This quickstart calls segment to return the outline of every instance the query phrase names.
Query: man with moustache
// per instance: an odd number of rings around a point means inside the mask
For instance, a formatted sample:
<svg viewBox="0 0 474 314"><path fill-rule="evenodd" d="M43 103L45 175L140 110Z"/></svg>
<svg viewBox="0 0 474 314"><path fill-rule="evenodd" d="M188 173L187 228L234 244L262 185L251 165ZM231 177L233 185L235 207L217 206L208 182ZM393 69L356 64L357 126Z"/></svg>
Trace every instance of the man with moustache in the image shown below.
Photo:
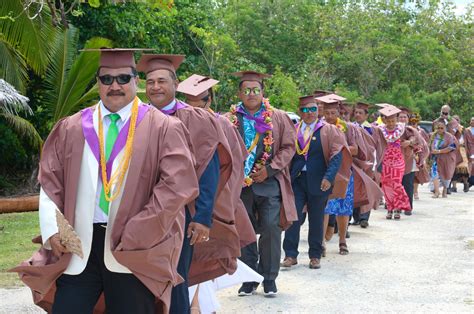
<svg viewBox="0 0 474 314"><path fill-rule="evenodd" d="M40 163L39 181L41 185L39 215L43 247L28 261L13 270L20 273L22 280L32 289L35 303L53 313L90 313L94 312L123 313L145 313L168 312L172 287L181 281L176 269L184 235L182 228L184 217L181 208L198 194L198 182L195 173L189 171L193 166L193 158L187 146L187 131L183 124L140 102L136 95L138 79L132 49L100 49L100 63L97 76L100 102L58 122L45 143ZM64 244L64 237L56 219L57 208L75 230L81 242L83 258L76 254L71 254Z"/></svg>
<svg viewBox="0 0 474 314"><path fill-rule="evenodd" d="M295 202L298 215L298 219L285 233L283 244L285 256L282 266L288 268L297 264L298 248L300 237L300 228L307 214L309 227L308 239L309 247L309 269L319 269L321 256L323 251L323 234L324 210L329 196L333 193L336 176L342 165L345 172L349 172L350 162L350 157L345 147L345 140L341 132L331 125L318 118L318 107L314 96L305 96L299 98L299 113L301 120L297 125L297 138L295 142L296 152L292 160L290 170L293 190L295 195ZM307 205L307 213L302 212Z"/></svg>
<svg viewBox="0 0 474 314"><path fill-rule="evenodd" d="M223 211L214 212L216 199L227 183L232 171L232 160L229 147L221 129L216 120L209 112L198 108L194 108L176 99L175 96L178 85L176 70L183 61L184 55L143 54L137 66L138 71L146 73L146 94L152 105L167 115L173 116L184 123L190 134L190 145L194 154L196 164L195 169L199 182L199 196L184 208L186 219L185 228L187 236L184 241L177 272L184 278L185 282L173 288L170 312L176 313L190 313L190 307L188 286L203 281L208 280L215 276L233 272L236 268L236 258L220 259L214 257L213 262L207 261L208 265L215 265L213 271L196 271L197 278L191 278L190 270L193 259L193 248L210 240L210 228L218 228L225 222L225 228L231 228L227 231L233 232L232 240L228 247L230 251L239 249L239 240L234 227L229 226L229 222L234 220L233 209L217 207ZM212 253L218 249L213 245ZM210 242L215 243L216 239L214 237ZM226 252L230 254L239 254L234 252ZM225 219L213 219L217 217Z"/></svg>
<svg viewBox="0 0 474 314"><path fill-rule="evenodd" d="M263 288L266 296L274 296L277 292L276 279L278 275L281 253L281 232L297 219L289 172L289 165L295 151L294 141L295 137L294 125L286 113L280 110L273 108L267 99L263 97L264 93L263 79L270 76L252 71L244 71L233 74L240 77L239 90L239 97L241 101L238 105L232 106L228 116L231 122L236 126L249 154L244 163L244 177L241 197L256 233L261 234L258 243L253 243L241 249L241 260L264 277ZM238 291L240 296L248 296L254 294L258 284L253 282L245 282Z"/></svg>

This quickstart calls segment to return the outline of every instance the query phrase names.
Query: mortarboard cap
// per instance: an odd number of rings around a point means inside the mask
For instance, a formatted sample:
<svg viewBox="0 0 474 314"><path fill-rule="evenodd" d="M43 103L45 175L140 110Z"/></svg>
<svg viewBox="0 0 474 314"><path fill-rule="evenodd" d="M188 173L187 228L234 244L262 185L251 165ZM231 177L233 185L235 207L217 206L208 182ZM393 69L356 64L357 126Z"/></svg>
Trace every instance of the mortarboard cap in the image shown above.
<svg viewBox="0 0 474 314"><path fill-rule="evenodd" d="M134 56L134 52L141 51L151 50L153 49L137 48L109 48L105 47L103 48L91 48L79 50L85 52L100 52L99 67L115 68L130 67L135 68L136 66Z"/></svg>
<svg viewBox="0 0 474 314"><path fill-rule="evenodd" d="M143 54L139 61L137 65L137 70L141 72L148 73L157 70L167 70L171 72L176 74L176 71L184 60L186 55L161 54Z"/></svg>
<svg viewBox="0 0 474 314"><path fill-rule="evenodd" d="M256 81L262 83L263 81L263 79L271 77L271 75L259 73L260 72L250 71L242 71L238 72L235 72L231 74L238 77L239 77L241 82L246 81Z"/></svg>
<svg viewBox="0 0 474 314"><path fill-rule="evenodd" d="M314 97L319 97L331 94L333 94L335 93L331 91L321 90L315 90L313 93Z"/></svg>
<svg viewBox="0 0 474 314"><path fill-rule="evenodd" d="M210 89L220 81L211 78L195 74L194 74L182 82L178 85L177 91L185 94L188 98L197 100L202 98L208 95L209 88Z"/></svg>
<svg viewBox="0 0 474 314"><path fill-rule="evenodd" d="M333 95L335 94L330 94L332 95L320 96L322 97L317 97L316 100L324 105L324 109L339 109L339 107L340 101L329 96Z"/></svg>
<svg viewBox="0 0 474 314"><path fill-rule="evenodd" d="M398 108L392 105L388 104L384 104L384 105L381 109L377 110L384 116L387 117L391 117L401 112L402 111Z"/></svg>
<svg viewBox="0 0 474 314"><path fill-rule="evenodd" d="M308 95L310 96L303 96L299 98L299 106L304 106L308 104L317 104L315 99L313 95Z"/></svg>

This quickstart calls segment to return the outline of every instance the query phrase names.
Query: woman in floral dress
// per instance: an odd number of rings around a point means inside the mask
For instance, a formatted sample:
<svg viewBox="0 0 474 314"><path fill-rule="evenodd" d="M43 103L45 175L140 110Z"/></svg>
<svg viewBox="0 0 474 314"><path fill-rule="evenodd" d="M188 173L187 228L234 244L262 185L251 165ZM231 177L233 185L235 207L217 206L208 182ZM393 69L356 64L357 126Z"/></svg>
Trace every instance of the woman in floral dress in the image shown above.
<svg viewBox="0 0 474 314"><path fill-rule="evenodd" d="M378 110L382 114L383 124L379 128L381 135L382 143L385 144L384 154L382 160L382 176L381 181L387 208L386 219L400 219L400 214L402 210L411 210L409 199L402 184L402 180L405 169L405 162L403 148L407 148L412 145L414 145L413 138L409 137L406 131L406 126L402 123L398 123L397 116L400 110L394 106L388 104L384 104L382 109Z"/></svg>

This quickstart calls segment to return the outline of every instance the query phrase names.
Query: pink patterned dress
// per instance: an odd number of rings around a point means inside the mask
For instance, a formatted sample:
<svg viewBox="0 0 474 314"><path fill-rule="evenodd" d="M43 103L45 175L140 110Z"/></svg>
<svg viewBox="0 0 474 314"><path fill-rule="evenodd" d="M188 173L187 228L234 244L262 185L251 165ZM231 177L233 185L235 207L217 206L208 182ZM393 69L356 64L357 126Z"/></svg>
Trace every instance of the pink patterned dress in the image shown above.
<svg viewBox="0 0 474 314"><path fill-rule="evenodd" d="M382 163L382 188L386 202L387 208L388 211L401 210L410 211L411 209L409 199L402 184L405 167L405 162L400 144L401 142L400 138L393 141L387 141L387 146ZM387 129L386 132L391 133Z"/></svg>

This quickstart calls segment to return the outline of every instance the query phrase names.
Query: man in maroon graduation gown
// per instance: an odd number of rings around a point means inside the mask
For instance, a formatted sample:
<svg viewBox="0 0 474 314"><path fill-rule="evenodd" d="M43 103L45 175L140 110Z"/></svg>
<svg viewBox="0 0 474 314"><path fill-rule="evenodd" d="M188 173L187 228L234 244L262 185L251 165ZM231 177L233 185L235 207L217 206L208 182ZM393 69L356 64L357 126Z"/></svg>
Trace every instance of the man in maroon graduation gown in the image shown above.
<svg viewBox="0 0 474 314"><path fill-rule="evenodd" d="M215 208L215 201L219 194L225 187L232 172L232 159L229 147L222 130L214 116L207 111L199 108L194 108L176 99L175 95L178 84L176 76L176 70L183 61L185 56L179 55L143 54L137 66L138 70L146 73L146 92L151 104L167 115L173 116L183 122L190 134L190 143L196 162L196 170L199 181L199 196L185 207L186 223L185 228L187 235L183 244L178 271L186 281L173 289L170 312L181 313L186 313L190 312L188 285L211 279L216 275L221 275L234 272L237 266L236 260L231 258L221 259L219 264L215 265L217 272L211 271L205 275L195 279L189 277L189 273L193 259L193 246L210 240L209 236L211 228L219 228L222 223L228 227L228 231L234 232L232 245L228 246L227 251L238 250L239 246L238 237L234 227L229 225L233 218L232 208ZM222 211L214 213L214 209L221 209ZM226 217L222 221L215 217ZM226 254L236 254L230 252ZM201 260L206 258L206 254ZM196 275L200 275L198 271Z"/></svg>
<svg viewBox="0 0 474 314"><path fill-rule="evenodd" d="M96 105L58 122L45 143L40 163L39 181L41 185L40 208L40 221L43 246L31 259L15 269L27 285L32 289L35 302L48 311L55 313L92 313L95 307L98 312L119 313L145 313L168 312L172 286L182 281L176 270L184 234L182 227L184 223L182 207L198 194L198 182L194 171L192 155L187 146L188 134L183 124L140 102L136 95L138 79L132 50L106 49L101 51L100 66L97 72L100 102ZM56 208L60 210L81 239L84 258L72 254L61 244L55 217ZM118 173L124 175L123 180L113 181L108 200L103 188L104 173L109 178ZM131 159L123 164L125 169L119 165L131 153ZM107 159L107 166L99 167Z"/></svg>

